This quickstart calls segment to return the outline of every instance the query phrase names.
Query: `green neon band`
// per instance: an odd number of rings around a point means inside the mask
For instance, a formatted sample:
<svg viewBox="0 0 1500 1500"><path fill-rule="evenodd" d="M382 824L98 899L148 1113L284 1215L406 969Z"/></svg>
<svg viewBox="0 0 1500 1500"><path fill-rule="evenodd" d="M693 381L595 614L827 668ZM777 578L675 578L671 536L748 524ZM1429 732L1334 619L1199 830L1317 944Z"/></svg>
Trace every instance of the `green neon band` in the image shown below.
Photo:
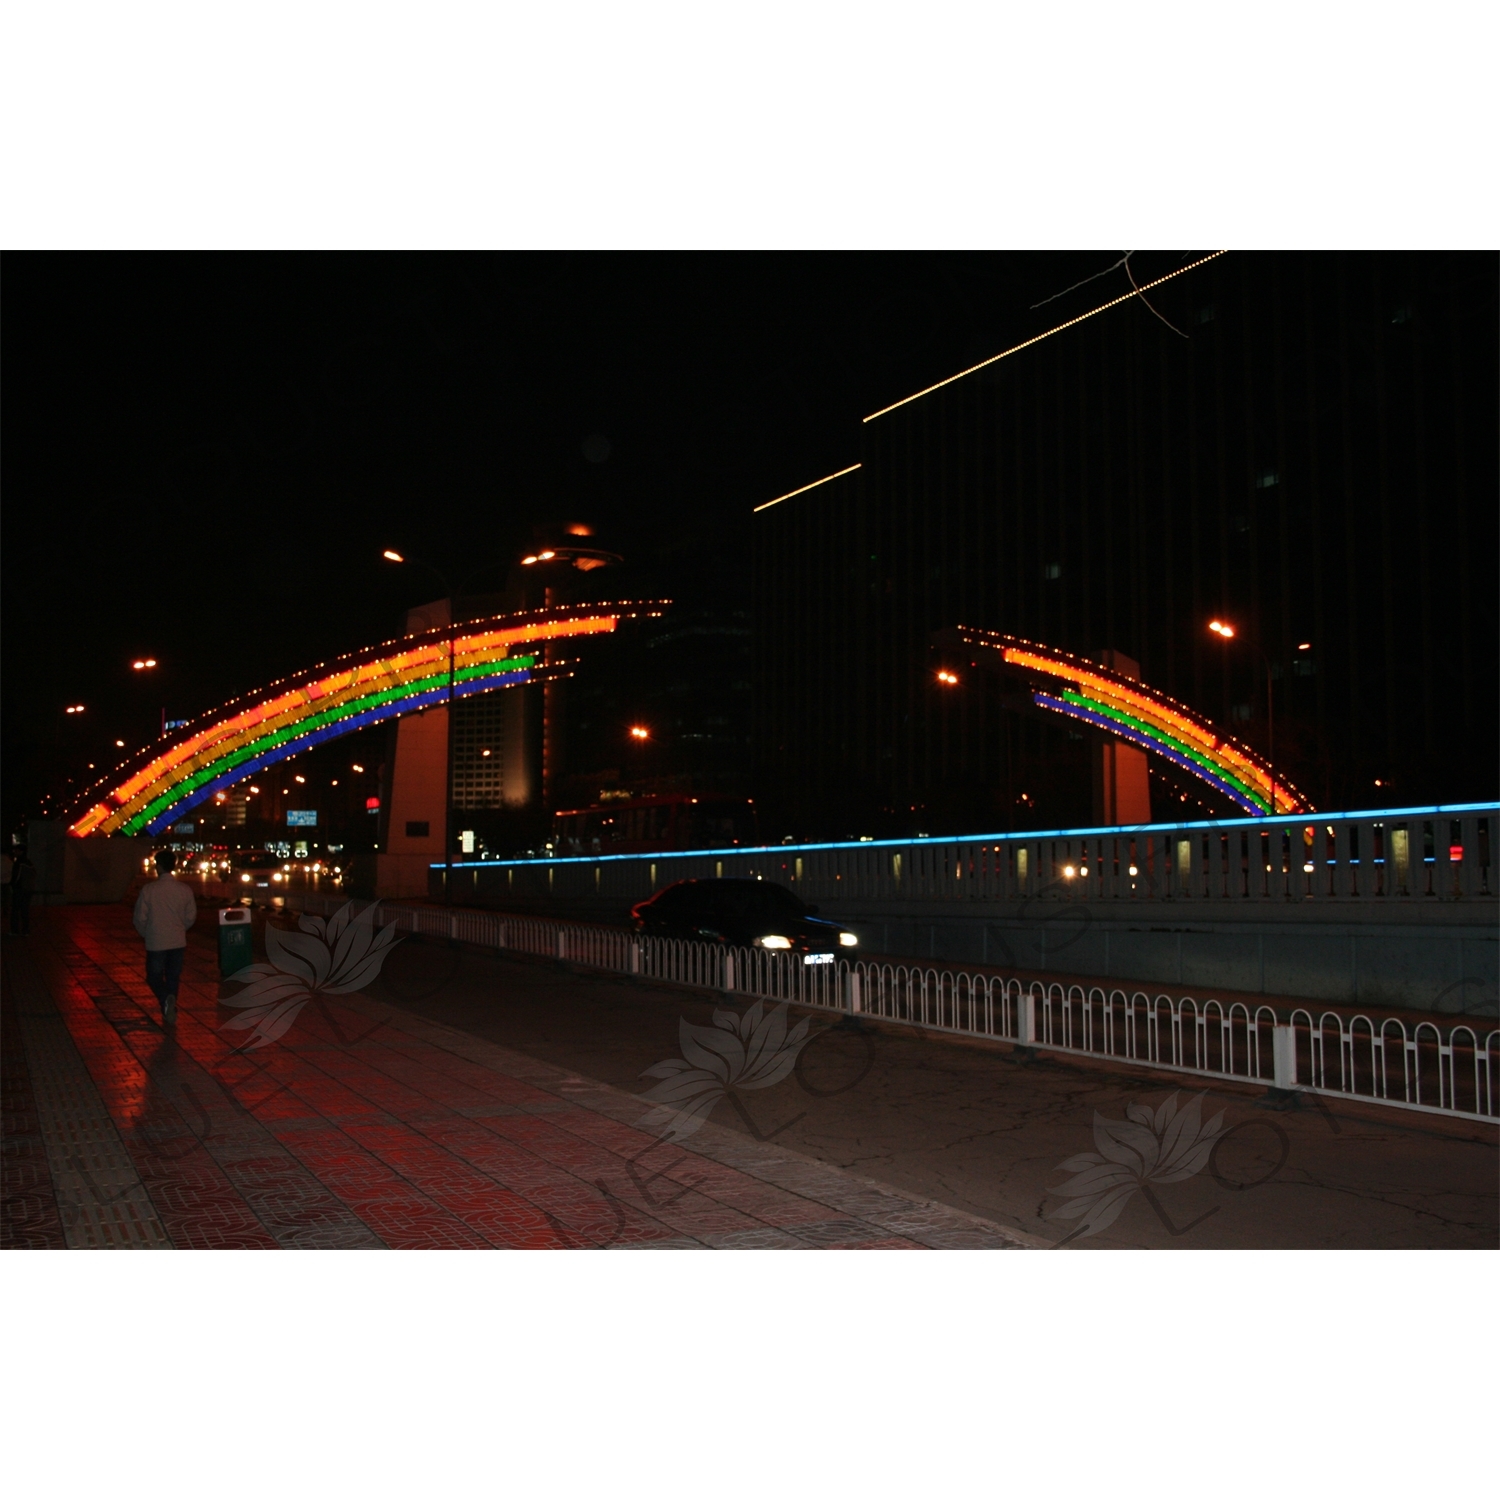
<svg viewBox="0 0 1500 1500"><path fill-rule="evenodd" d="M1156 726L1098 700L1065 688L1059 695L1065 700L1126 725L1151 738L1166 745L1210 771L1217 777L1230 783L1259 805L1270 808L1266 795L1245 782L1242 777L1189 744L1180 740Z"/></svg>
<svg viewBox="0 0 1500 1500"><path fill-rule="evenodd" d="M135 834L183 796L246 761L344 717L352 716L401 698L412 697L446 686L449 674L445 671L342 703L331 709L306 715L272 733L241 746L171 784L170 788L123 824L122 833ZM453 675L456 682L527 669L536 664L534 655L458 669Z"/></svg>

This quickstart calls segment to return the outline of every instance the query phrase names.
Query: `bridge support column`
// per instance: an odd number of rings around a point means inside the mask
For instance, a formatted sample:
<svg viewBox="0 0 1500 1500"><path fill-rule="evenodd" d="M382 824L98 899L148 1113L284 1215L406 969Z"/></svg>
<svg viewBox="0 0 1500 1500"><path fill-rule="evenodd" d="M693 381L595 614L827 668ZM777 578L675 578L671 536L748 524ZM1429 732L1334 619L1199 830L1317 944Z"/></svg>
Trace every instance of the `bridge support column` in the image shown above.
<svg viewBox="0 0 1500 1500"><path fill-rule="evenodd" d="M1147 752L1119 740L1101 737L1093 750L1094 818L1098 826L1126 826L1151 823ZM1140 680L1139 663L1117 651L1106 650L1099 653L1100 664L1130 678Z"/></svg>

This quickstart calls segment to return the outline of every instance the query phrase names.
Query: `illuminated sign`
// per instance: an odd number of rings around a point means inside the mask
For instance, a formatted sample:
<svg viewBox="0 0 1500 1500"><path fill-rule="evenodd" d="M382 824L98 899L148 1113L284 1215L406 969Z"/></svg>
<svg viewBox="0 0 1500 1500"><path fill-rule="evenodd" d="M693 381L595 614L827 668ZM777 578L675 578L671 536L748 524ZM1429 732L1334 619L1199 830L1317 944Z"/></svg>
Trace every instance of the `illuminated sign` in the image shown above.
<svg viewBox="0 0 1500 1500"><path fill-rule="evenodd" d="M318 814L316 810L287 810L287 826L292 827L316 827L318 820Z"/></svg>

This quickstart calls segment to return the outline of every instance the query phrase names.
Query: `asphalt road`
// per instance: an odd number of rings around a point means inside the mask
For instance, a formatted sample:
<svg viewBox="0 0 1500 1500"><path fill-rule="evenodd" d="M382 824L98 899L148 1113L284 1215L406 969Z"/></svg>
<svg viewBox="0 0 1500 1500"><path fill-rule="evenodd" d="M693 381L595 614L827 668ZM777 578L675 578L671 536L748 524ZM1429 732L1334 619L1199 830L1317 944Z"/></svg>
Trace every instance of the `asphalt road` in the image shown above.
<svg viewBox="0 0 1500 1500"><path fill-rule="evenodd" d="M1334 1100L1290 1110L1268 1108L1263 1091L1163 1074L1126 1073L882 1024L841 1024L829 1015L793 1011L788 1026L810 1017L792 1072L768 1088L730 1088L709 1116L718 1124L786 1144L789 1148L1067 1248L1496 1248L1500 1236L1500 1128ZM715 1009L742 1017L750 1004L516 956L407 940L394 949L370 995L634 1094L658 1084L645 1070L684 1056L682 1023L716 1032Z"/></svg>

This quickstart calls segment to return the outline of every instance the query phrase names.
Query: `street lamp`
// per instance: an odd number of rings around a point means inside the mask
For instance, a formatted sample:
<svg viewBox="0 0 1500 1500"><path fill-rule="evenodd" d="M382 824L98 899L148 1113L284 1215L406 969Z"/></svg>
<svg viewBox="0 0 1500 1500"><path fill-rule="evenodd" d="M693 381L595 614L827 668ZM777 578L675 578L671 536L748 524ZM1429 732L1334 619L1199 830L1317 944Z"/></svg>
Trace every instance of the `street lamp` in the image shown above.
<svg viewBox="0 0 1500 1500"><path fill-rule="evenodd" d="M1276 815L1276 791L1274 757L1274 719L1273 680L1271 663L1259 646L1252 647L1265 666L1268 716L1268 736L1267 759L1270 771L1271 815ZM1237 636L1236 628L1230 623L1215 619L1209 622L1208 629L1222 639L1226 644ZM1311 650L1311 641L1297 645L1298 653Z"/></svg>
<svg viewBox="0 0 1500 1500"><path fill-rule="evenodd" d="M145 672L157 668L158 663L155 658L147 657L141 659L137 659L132 662L132 670L139 672ZM160 715L161 733L164 737L166 733L166 711L163 705Z"/></svg>

